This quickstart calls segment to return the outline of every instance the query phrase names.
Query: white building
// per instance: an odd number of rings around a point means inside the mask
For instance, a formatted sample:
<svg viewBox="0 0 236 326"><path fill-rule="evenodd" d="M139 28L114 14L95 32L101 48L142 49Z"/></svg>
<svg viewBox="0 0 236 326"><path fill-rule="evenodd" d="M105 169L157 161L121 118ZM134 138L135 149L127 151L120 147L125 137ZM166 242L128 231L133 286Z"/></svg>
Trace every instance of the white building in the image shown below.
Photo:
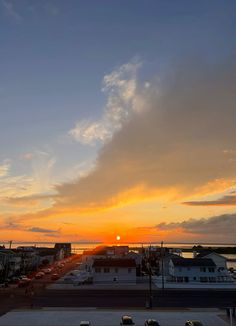
<svg viewBox="0 0 236 326"><path fill-rule="evenodd" d="M227 271L227 258L221 255L214 252L204 252L197 255L196 258L204 258L202 259L208 258L213 260L217 268L217 270L222 271Z"/></svg>
<svg viewBox="0 0 236 326"><path fill-rule="evenodd" d="M95 259L92 268L93 279L94 283L119 282L135 283L136 281L136 264L134 259L129 259L123 258L117 259L108 258L106 259Z"/></svg>
<svg viewBox="0 0 236 326"><path fill-rule="evenodd" d="M91 273L93 264L96 259L117 258L122 258L126 256L129 252L129 247L127 246L99 246L92 250L88 250L84 251L82 257L81 262L80 269L83 269Z"/></svg>
<svg viewBox="0 0 236 326"><path fill-rule="evenodd" d="M169 263L169 270L170 280L176 282L232 282L232 279L227 271L222 270L218 270L216 264L212 259L206 258L172 258Z"/></svg>

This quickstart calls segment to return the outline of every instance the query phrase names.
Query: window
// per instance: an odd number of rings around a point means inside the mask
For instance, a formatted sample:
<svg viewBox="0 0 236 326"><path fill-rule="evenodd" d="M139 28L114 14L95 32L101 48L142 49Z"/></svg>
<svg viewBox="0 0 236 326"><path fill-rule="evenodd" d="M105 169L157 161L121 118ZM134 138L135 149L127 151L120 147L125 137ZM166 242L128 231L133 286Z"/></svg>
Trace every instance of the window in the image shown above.
<svg viewBox="0 0 236 326"><path fill-rule="evenodd" d="M209 270L207 271L214 273L215 269L213 267L211 267L207 269Z"/></svg>
<svg viewBox="0 0 236 326"><path fill-rule="evenodd" d="M201 267L200 270L202 272L206 272L206 268L205 267Z"/></svg>
<svg viewBox="0 0 236 326"><path fill-rule="evenodd" d="M95 268L95 273L101 273L101 268Z"/></svg>
<svg viewBox="0 0 236 326"><path fill-rule="evenodd" d="M216 277L209 277L209 282L216 282Z"/></svg>
<svg viewBox="0 0 236 326"><path fill-rule="evenodd" d="M196 281L196 277L193 277L193 280Z"/></svg>
<svg viewBox="0 0 236 326"><path fill-rule="evenodd" d="M104 268L104 273L110 273L110 268L106 268L108 267Z"/></svg>
<svg viewBox="0 0 236 326"><path fill-rule="evenodd" d="M206 277L200 277L200 282L208 282L208 278Z"/></svg>
<svg viewBox="0 0 236 326"><path fill-rule="evenodd" d="M115 273L118 273L119 269L117 268L115 268Z"/></svg>

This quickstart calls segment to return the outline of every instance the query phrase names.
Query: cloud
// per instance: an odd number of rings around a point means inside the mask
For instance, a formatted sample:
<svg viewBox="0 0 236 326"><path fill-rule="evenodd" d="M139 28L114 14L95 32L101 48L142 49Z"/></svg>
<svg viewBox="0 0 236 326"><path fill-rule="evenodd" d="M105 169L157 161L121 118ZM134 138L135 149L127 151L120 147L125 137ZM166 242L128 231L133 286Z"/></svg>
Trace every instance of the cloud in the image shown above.
<svg viewBox="0 0 236 326"><path fill-rule="evenodd" d="M32 227L28 229L29 232L44 233L57 233L58 231L50 229L38 227Z"/></svg>
<svg viewBox="0 0 236 326"><path fill-rule="evenodd" d="M138 106L134 105L137 89L137 72L141 64L138 60L134 60L131 62L123 65L109 74L104 76L103 83L103 88L102 90L108 94L107 103L102 116L100 120L94 121L87 120L78 121L73 129L69 131L69 135L77 141L83 144L92 145L97 142L101 142L103 143L110 139L114 133L120 129L124 123L130 119L130 115L135 111L138 110Z"/></svg>
<svg viewBox="0 0 236 326"><path fill-rule="evenodd" d="M215 200L207 200L191 201L183 202L183 204L191 206L235 206L236 204L236 196L228 195L226 195L222 197Z"/></svg>
<svg viewBox="0 0 236 326"><path fill-rule="evenodd" d="M137 82L136 68L129 64L123 66L104 78L105 84L111 91L108 97L106 116L110 114L112 118L108 121L118 121L119 128L115 129L112 138L104 144L98 155L95 168L86 176L69 183L59 185L56 189L59 195L56 206L74 206L80 208L112 207L145 198L164 196L181 200L191 195L201 195L209 193L208 184L215 184L217 180L221 180L222 187L221 191L225 190L224 184L230 187L236 179L236 162L229 159L229 154L224 153L224 149L233 149L236 136L235 122L236 118L235 104L236 100L235 86L236 82L236 61L233 59L221 64L191 63L186 61L160 83L150 82L142 87L140 83L137 91ZM78 140L96 140L97 136L88 137L79 131ZM122 72L132 70L132 77L125 79ZM132 112L129 119L125 118L127 114ZM125 102L125 109L119 110ZM127 90L125 85L132 85ZM118 111L118 119L114 118Z"/></svg>
<svg viewBox="0 0 236 326"><path fill-rule="evenodd" d="M208 239L210 236L214 236L216 242L217 238L222 236L226 239L233 238L235 237L236 227L236 214L224 214L226 215L214 216L207 219L206 218L196 219L190 219L182 222L168 223L159 223L154 227L158 230L172 230L181 229L185 232L199 235L208 236Z"/></svg>
<svg viewBox="0 0 236 326"><path fill-rule="evenodd" d="M4 163L0 165L0 178L5 177L8 175L10 168L10 160L6 160L3 162Z"/></svg>
<svg viewBox="0 0 236 326"><path fill-rule="evenodd" d="M21 225L15 221L11 218L12 219L6 219L2 221L4 222L1 222L0 227L1 230L17 230L21 229Z"/></svg>
<svg viewBox="0 0 236 326"><path fill-rule="evenodd" d="M20 23L22 21L22 17L16 10L14 5L12 1L6 0L1 0L1 2L4 8L6 15L12 18L15 22Z"/></svg>
<svg viewBox="0 0 236 326"><path fill-rule="evenodd" d="M16 211L16 206L18 210L18 214L29 211L35 211L52 206L54 195L55 197L55 190L53 190L52 170L56 161L50 154L42 151L34 151L30 156L30 160L28 154L25 162L24 158L24 163L31 166L31 171L27 174L16 173L16 170L14 176L11 167L16 167L16 162L5 160L1 166L0 164L0 207L2 212L8 213Z"/></svg>

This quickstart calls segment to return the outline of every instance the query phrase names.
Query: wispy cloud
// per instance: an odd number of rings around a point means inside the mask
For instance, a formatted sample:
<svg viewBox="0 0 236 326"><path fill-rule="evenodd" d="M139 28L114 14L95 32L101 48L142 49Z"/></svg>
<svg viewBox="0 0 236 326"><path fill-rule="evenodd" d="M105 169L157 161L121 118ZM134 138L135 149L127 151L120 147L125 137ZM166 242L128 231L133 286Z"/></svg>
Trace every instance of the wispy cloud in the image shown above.
<svg viewBox="0 0 236 326"><path fill-rule="evenodd" d="M5 160L0 166L0 178L5 177L8 175L10 169L11 163L10 165L10 160Z"/></svg>
<svg viewBox="0 0 236 326"><path fill-rule="evenodd" d="M51 201L55 194L55 190L53 190L52 170L55 163L55 158L43 151L35 151L27 156L25 164L31 164L31 171L27 174L13 174L11 167L16 163L6 159L1 166L0 164L0 189L1 209L7 212L15 210L15 207L23 209L25 207L25 211L30 211L45 208L52 205L52 201Z"/></svg>
<svg viewBox="0 0 236 326"><path fill-rule="evenodd" d="M77 141L83 144L87 144L92 145L98 141L103 143L111 138L114 133L120 129L125 122L129 120L131 114L139 108L133 105L137 90L137 71L142 64L136 60L134 61L123 65L109 74L104 76L103 83L103 88L102 90L108 94L107 104L103 113L102 118L96 121L84 120L78 121L75 127L69 131L69 135Z"/></svg>
<svg viewBox="0 0 236 326"><path fill-rule="evenodd" d="M20 23L22 20L22 16L17 12L13 1L7 0L1 0L1 2L4 8L6 15L13 19L15 22Z"/></svg>
<svg viewBox="0 0 236 326"><path fill-rule="evenodd" d="M226 195L222 197L215 200L207 200L191 201L183 202L183 204L191 206L235 206L236 204L236 195Z"/></svg>
<svg viewBox="0 0 236 326"><path fill-rule="evenodd" d="M32 227L28 229L29 232L44 233L54 233L58 232L58 231L50 229L38 227Z"/></svg>

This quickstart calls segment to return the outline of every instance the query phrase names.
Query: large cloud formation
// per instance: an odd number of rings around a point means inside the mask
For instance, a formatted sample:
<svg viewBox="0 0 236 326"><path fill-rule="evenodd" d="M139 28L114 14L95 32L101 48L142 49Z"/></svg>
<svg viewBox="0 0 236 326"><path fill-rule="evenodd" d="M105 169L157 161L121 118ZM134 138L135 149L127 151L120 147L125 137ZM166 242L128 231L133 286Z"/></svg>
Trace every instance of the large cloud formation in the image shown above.
<svg viewBox="0 0 236 326"><path fill-rule="evenodd" d="M180 222L168 223L159 223L154 227L158 230L174 230L179 229L186 233L203 236L203 238L207 236L207 242L209 239L213 239L216 241L220 240L225 241L225 237L229 241L235 241L236 223L236 214L223 214L225 215L214 216L207 219L206 218L196 219L191 219Z"/></svg>
<svg viewBox="0 0 236 326"><path fill-rule="evenodd" d="M209 65L201 63L193 66L189 63L183 64L160 84L154 83L138 84L129 97L129 102L142 108L132 112L132 116L122 124L122 128L115 132L111 140L104 145L98 156L95 169L88 175L77 180L72 183L63 184L57 187L59 195L55 205L72 205L79 207L93 207L114 206L131 198L148 197L154 194L167 193L173 189L180 197L189 194L197 194L201 188L221 180L229 180L229 184L233 184L236 176L236 157L235 146L236 130L235 126L236 116L236 94L235 90L236 80L236 70L235 60L219 65ZM115 87L121 87L119 78L113 84L113 93ZM116 92L117 97L120 92Z"/></svg>

